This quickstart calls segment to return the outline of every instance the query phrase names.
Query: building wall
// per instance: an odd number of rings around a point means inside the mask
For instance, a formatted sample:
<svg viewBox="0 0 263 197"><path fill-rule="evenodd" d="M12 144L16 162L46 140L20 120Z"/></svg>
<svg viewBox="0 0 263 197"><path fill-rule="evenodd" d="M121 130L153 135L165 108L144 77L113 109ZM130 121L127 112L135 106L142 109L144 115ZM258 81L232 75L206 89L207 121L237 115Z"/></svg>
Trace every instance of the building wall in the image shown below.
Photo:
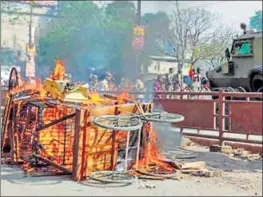
<svg viewBox="0 0 263 197"><path fill-rule="evenodd" d="M163 61L152 60L152 62L148 67L148 74L155 74L157 75L162 74L160 75L166 74L168 73L170 68L173 68L175 73L179 72L178 71L178 64L177 62L173 62Z"/></svg>
<svg viewBox="0 0 263 197"><path fill-rule="evenodd" d="M24 53L26 49L26 44L28 43L29 35L29 26L30 16L28 15L19 15L13 14L1 13L1 47L6 47L13 48L19 50L21 50L23 54ZM32 39L34 43L35 32L37 28L39 21L40 16L33 16L32 19ZM29 13L30 9L29 5L21 5L17 3L11 4L20 10L18 11L20 12L24 12ZM44 14L50 9L45 7L41 7L39 8L35 8L33 9L33 13L42 14ZM13 19L16 18L15 20Z"/></svg>

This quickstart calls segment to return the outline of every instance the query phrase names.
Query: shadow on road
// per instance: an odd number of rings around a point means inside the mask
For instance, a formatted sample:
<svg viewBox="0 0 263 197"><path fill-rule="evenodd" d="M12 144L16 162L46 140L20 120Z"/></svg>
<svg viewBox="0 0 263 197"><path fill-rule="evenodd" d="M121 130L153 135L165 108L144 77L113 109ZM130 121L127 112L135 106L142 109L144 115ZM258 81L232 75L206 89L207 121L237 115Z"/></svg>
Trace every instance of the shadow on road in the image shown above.
<svg viewBox="0 0 263 197"><path fill-rule="evenodd" d="M2 182L4 180L14 184L27 184L27 183L31 185L50 185L59 184L63 182L65 179L66 181L65 176L55 177L54 176L50 177L46 176L47 177L39 177L25 176L22 171L22 170L16 167L12 166L1 165L1 178Z"/></svg>

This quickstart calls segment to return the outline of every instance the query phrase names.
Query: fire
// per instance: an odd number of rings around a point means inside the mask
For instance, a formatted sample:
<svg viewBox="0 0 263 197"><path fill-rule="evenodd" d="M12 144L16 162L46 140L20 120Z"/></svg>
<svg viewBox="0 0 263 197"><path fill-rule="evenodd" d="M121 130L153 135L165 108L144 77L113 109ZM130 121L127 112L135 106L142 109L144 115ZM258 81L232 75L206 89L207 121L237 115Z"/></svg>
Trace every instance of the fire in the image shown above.
<svg viewBox="0 0 263 197"><path fill-rule="evenodd" d="M176 171L174 167L169 162L165 161L165 157L161 154L157 147L157 137L156 132L152 127L151 123L146 123L145 128L147 137L150 139L144 149L144 157L139 160L138 167L140 171L164 173L173 173ZM134 164L133 168L137 168L136 164L135 166Z"/></svg>
<svg viewBox="0 0 263 197"><path fill-rule="evenodd" d="M73 142L73 133L71 132L64 133L66 132L65 124L61 123L53 126L49 128L45 129L40 132L39 133L39 142L43 147L41 150L40 155L44 157L51 158L55 158L55 160L58 164L62 165L68 164L72 162L72 158L73 152L71 146ZM43 121L44 125L45 125L51 122L55 119L58 119L68 114L73 112L73 109L65 108L67 107L56 106L55 108L47 109L44 111L43 116ZM73 124L71 119L67 120L67 124ZM65 150L65 156L64 154L63 156L64 152ZM67 145L64 144L66 143Z"/></svg>
<svg viewBox="0 0 263 197"><path fill-rule="evenodd" d="M63 61L58 59L58 60L55 61L55 67L53 73L51 74L51 78L54 80L64 80L65 76L65 70L64 63Z"/></svg>
<svg viewBox="0 0 263 197"><path fill-rule="evenodd" d="M16 121L21 122L21 129L14 128L15 138L17 143L16 150L19 154L16 154L17 160L24 161L23 156L33 154L32 150L32 146L39 151L33 153L47 159L64 168L71 171L73 170L73 148L75 132L75 119L73 115L77 111L72 107L51 103L49 107L42 109L41 117L37 114L41 111L36 107L27 108L27 100L23 100L18 102L14 102L12 106L17 106L16 117ZM91 115L96 107L109 106L108 110L96 110L101 114L106 113L118 115L125 114L125 112L132 113L143 113L140 111L138 112L138 104L133 97L129 94L127 90L118 95L107 97L95 92L87 90L85 99L78 103L87 110L84 117L81 121L81 135L79 144L82 148L78 152L81 156L81 165L84 165L81 173L85 174L93 170L108 170L116 168L117 155L119 147L125 145L128 133L124 131L119 131L113 132L108 129L99 128L91 124L92 117ZM156 133L149 121L144 124L144 130L146 137L143 149L143 157L136 161L132 165L132 169L150 172L156 172L171 173L175 172L175 168L169 163L165 161L165 157L158 151L157 144L157 138ZM20 83L20 85L9 92L9 95L19 92L28 91L33 95L37 95L35 100L40 100L44 103L48 103L46 98L48 94L46 88L42 83L40 79L36 79L34 84L32 81ZM55 68L51 76L51 83L55 81L63 81L65 76L65 68L62 60L56 60ZM105 160L106 156L114 160L113 167L109 161L104 164L93 164L100 160ZM27 173L32 170L27 160L24 165L24 169ZM6 129L4 138L8 139L8 129ZM70 117L64 120L59 121L58 120L66 116ZM125 108L122 104L132 103ZM61 98L52 98L61 102ZM58 121L55 125L54 120ZM82 92L85 90L80 88ZM6 115L6 119L10 116ZM117 107L120 111L116 110Z"/></svg>
<svg viewBox="0 0 263 197"><path fill-rule="evenodd" d="M128 92L124 91L126 92L122 92L117 98L117 102L121 104L126 103L128 101L132 101L132 100L129 96Z"/></svg>

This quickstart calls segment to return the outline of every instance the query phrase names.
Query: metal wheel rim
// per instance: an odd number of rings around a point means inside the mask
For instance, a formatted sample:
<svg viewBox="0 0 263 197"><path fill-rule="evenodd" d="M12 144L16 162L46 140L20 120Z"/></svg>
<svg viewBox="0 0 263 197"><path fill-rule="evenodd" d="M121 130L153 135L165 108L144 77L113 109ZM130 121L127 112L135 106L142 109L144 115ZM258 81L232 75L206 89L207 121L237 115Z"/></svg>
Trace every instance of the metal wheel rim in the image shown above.
<svg viewBox="0 0 263 197"><path fill-rule="evenodd" d="M96 181L92 179L88 178L85 180L80 182L82 185L94 187L101 188L111 188L122 187L126 186L131 185L130 183L126 184L128 183L107 183L99 181Z"/></svg>
<svg viewBox="0 0 263 197"><path fill-rule="evenodd" d="M135 182L138 179L137 176L128 173L124 173L113 171L95 171L97 172L93 172L87 176L93 180L105 183L116 183L131 184ZM115 176L125 176L130 178L131 179L120 180L106 179L102 177L96 177L96 175L104 176L109 177L112 175Z"/></svg>
<svg viewBox="0 0 263 197"><path fill-rule="evenodd" d="M119 116L109 115L106 115L102 116L98 116L93 119L92 123L97 126L102 128L114 130L123 131L129 131L138 130L142 128L143 124L139 118L135 116ZM132 122L136 124L135 125L127 126L110 125L104 124L99 121L100 119L102 120L115 121L117 122L122 120L127 121L134 121Z"/></svg>
<svg viewBox="0 0 263 197"><path fill-rule="evenodd" d="M146 113L140 116L140 118L144 121L158 122L171 123L181 122L185 120L184 116L180 115L181 114L176 114L164 112L155 112L151 113ZM169 115L174 118L168 119L161 119L162 114L163 115Z"/></svg>
<svg viewBox="0 0 263 197"><path fill-rule="evenodd" d="M18 86L19 85L18 74L17 70L14 66L11 70L9 77L8 88L8 90L10 90ZM13 75L15 75L15 82L13 85L12 83Z"/></svg>
<svg viewBox="0 0 263 197"><path fill-rule="evenodd" d="M148 172L144 172L140 170L137 170L138 172L144 175L156 177L171 178L178 176L177 175L176 171L175 173L167 174L152 173Z"/></svg>

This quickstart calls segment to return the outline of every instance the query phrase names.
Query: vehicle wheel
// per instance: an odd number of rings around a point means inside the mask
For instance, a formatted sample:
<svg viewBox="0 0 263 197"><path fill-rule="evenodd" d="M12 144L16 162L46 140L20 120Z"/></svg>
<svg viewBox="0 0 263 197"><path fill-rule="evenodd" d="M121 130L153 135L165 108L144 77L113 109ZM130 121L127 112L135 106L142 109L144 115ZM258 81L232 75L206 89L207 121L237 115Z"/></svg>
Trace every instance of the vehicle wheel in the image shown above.
<svg viewBox="0 0 263 197"><path fill-rule="evenodd" d="M263 82L263 76L259 74L257 74L252 78L252 82L251 84L253 92L258 92L260 89L262 92L263 88L262 90Z"/></svg>

